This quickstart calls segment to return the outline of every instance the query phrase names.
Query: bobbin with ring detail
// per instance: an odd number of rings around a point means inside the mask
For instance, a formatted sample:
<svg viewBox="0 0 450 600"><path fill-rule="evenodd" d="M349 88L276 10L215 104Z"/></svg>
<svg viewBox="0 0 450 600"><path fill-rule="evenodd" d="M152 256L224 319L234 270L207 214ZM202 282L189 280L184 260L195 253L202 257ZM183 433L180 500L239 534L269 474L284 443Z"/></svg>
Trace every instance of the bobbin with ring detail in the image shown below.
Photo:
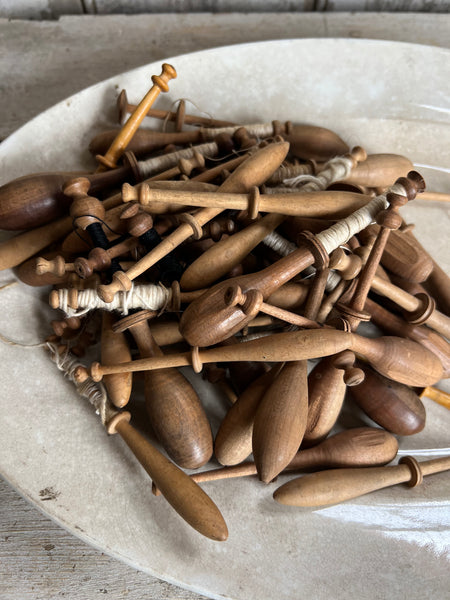
<svg viewBox="0 0 450 600"><path fill-rule="evenodd" d="M195 373L199 373L202 371L203 365L203 364L200 357L199 351L199 347L197 346L193 346L191 352L191 361L193 369Z"/></svg>
<svg viewBox="0 0 450 600"><path fill-rule="evenodd" d="M412 324L417 325L425 324L436 309L436 303L434 299L428 294L424 292L420 292L414 295L420 302L420 306L414 311L410 312L404 311L404 315L407 321Z"/></svg>
<svg viewBox="0 0 450 600"><path fill-rule="evenodd" d="M301 232L297 238L297 243L298 247L307 247L308 249L314 257L314 267L317 269L323 269L328 268L329 264L329 256L324 246L314 234L308 231Z"/></svg>
<svg viewBox="0 0 450 600"><path fill-rule="evenodd" d="M414 487L423 483L423 475L422 470L419 464L416 459L411 456L405 456L400 459L399 464L406 464L409 468L411 472L411 480L406 484L410 487Z"/></svg>
<svg viewBox="0 0 450 600"><path fill-rule="evenodd" d="M248 207L247 211L248 215L251 220L256 220L258 216L259 212L260 196L259 188L257 186L253 186L248 194Z"/></svg>
<svg viewBox="0 0 450 600"><path fill-rule="evenodd" d="M185 223L191 226L193 233L193 239L198 240L202 238L203 234L203 230L202 228L196 219L195 216L189 213L183 213L177 217L177 218L180 223Z"/></svg>

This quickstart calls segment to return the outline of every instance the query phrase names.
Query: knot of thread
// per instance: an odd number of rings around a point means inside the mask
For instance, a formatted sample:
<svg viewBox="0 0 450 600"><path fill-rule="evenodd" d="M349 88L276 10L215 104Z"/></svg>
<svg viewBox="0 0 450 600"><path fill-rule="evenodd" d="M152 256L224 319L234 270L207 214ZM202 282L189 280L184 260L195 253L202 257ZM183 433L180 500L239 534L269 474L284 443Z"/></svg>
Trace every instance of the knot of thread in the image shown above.
<svg viewBox="0 0 450 600"><path fill-rule="evenodd" d="M327 161L325 167L318 175L308 174L301 174L295 177L282 180L283 184L289 187L297 187L302 186L302 191L309 192L324 190L327 186L336 181L339 181L347 178L352 170L354 163L352 158L345 156L338 156Z"/></svg>
<svg viewBox="0 0 450 600"><path fill-rule="evenodd" d="M146 309L156 311L163 309L167 306L170 300L172 292L166 288L161 284L157 285L133 285L129 291L118 292L111 303L107 303L100 299L95 289L78 290L77 301L78 308L75 309L69 306L69 289L63 288L56 290L58 295L58 307L65 313L67 317L82 316L92 310L97 309L112 311L118 311L123 315L127 315L131 309Z"/></svg>
<svg viewBox="0 0 450 600"><path fill-rule="evenodd" d="M62 352L58 352L58 346L50 342L46 343L50 351L50 356L57 367L75 386L79 395L88 399L90 403L94 406L96 412L100 417L104 426L110 419L112 410L110 406L106 390L101 382L97 383L90 378L81 383L77 382L74 375L77 367L83 366L76 358L71 355L67 349Z"/></svg>

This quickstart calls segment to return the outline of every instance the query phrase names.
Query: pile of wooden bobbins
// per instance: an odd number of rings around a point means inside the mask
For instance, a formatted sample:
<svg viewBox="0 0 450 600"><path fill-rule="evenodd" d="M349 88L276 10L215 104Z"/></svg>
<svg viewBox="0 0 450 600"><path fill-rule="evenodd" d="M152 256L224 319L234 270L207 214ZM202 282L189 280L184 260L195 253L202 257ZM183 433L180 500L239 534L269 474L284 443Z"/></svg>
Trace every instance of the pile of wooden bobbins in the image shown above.
<svg viewBox="0 0 450 600"><path fill-rule="evenodd" d="M229 532L220 511L198 482L254 474L267 484L283 472L326 469L288 481L274 492L275 501L299 507L332 504L402 481L415 486L426 475L450 468L450 457L420 462L406 456L397 466L385 466L397 456L397 436L413 435L426 427L422 394L450 407L448 395L432 386L450 374L450 279L415 238L411 227L403 222L398 210L418 194L436 200L441 195L425 192L425 183L406 157L390 154L367 155L361 147L350 149L336 133L322 127L278 122L245 126L186 114L183 100L174 113L150 108L160 92L167 92L176 69L164 63L161 75L152 77L153 86L138 106L130 105L123 90L117 103L123 128L97 135L89 146L99 165L94 174L39 173L17 179L0 188L0 228L23 232L0 245L0 269L15 267L18 279L32 286L54 285L49 303L65 315L52 322L54 333L48 341L54 361L63 369L70 363L70 375L76 386L97 408L109 433L119 433L151 476L155 494L162 494L188 523L208 538L225 541ZM208 416L195 389L176 367L189 366L217 385L230 402L214 440ZM129 424L131 413L124 409L132 394L132 373L143 371L145 404L153 432L170 460ZM348 389L353 402L378 426L334 431ZM146 115L174 123L173 132L138 128ZM101 360L85 367L77 362L89 346L100 346ZM360 335L359 323L370 321L384 333L378 337ZM204 467L212 458L223 467L188 475L184 470Z"/></svg>

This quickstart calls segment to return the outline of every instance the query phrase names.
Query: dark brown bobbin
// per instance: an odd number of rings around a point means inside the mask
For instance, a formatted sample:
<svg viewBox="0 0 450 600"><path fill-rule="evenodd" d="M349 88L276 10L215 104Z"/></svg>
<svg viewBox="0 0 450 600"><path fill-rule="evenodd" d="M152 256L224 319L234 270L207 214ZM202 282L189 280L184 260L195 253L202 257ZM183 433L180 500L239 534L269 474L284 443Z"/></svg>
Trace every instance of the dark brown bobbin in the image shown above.
<svg viewBox="0 0 450 600"><path fill-rule="evenodd" d="M238 148L242 150L247 150L257 145L258 141L256 137L250 135L245 127L240 127L233 133L232 138Z"/></svg>
<svg viewBox="0 0 450 600"><path fill-rule="evenodd" d="M78 317L69 317L62 320L52 320L51 323L52 328L55 334L60 337L65 333L67 329L74 330L79 330L83 321Z"/></svg>
<svg viewBox="0 0 450 600"><path fill-rule="evenodd" d="M410 468L411 472L411 480L407 483L409 487L414 487L423 483L423 473L419 463L414 457L410 456L405 456L400 459L399 463L405 464Z"/></svg>
<svg viewBox="0 0 450 600"><path fill-rule="evenodd" d="M205 225L202 229L203 233L202 238L211 238L215 242L220 241L223 235L230 235L234 233L236 228L235 222L231 219L228 218L224 219L218 219L210 222Z"/></svg>
<svg viewBox="0 0 450 600"><path fill-rule="evenodd" d="M135 155L132 151L126 151L123 155L121 159L123 166L129 168L133 176L136 184L142 181L142 176L138 161Z"/></svg>
<svg viewBox="0 0 450 600"><path fill-rule="evenodd" d="M407 321L412 324L417 325L425 324L436 309L436 303L434 299L427 293L424 292L422 293L413 294L421 303L419 307L414 311L410 312L404 311L404 316Z"/></svg>

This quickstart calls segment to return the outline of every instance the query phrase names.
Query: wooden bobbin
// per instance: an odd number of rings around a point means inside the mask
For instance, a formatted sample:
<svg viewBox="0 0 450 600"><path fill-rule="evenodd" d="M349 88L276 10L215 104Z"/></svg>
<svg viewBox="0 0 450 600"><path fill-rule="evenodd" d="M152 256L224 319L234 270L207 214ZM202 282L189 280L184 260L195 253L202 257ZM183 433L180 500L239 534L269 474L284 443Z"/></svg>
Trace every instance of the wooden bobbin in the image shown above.
<svg viewBox="0 0 450 600"><path fill-rule="evenodd" d="M356 386L365 378L362 370L354 367L355 357L353 352L347 350L336 355L324 358L314 367L308 377L308 411L307 422L303 440L305 446L314 445L326 438L338 419L343 404L347 386Z"/></svg>
<svg viewBox="0 0 450 600"><path fill-rule="evenodd" d="M152 76L153 86L145 96L117 135L104 156L100 155L95 156L100 164L98 171L102 171L115 168L118 160L125 150L129 142L135 133L146 114L160 93L169 91L168 82L177 76L175 68L165 62L162 66L161 76Z"/></svg>
<svg viewBox="0 0 450 600"><path fill-rule="evenodd" d="M321 472L290 481L279 488L274 493L274 499L280 503L295 506L323 506L344 501L387 487L401 483L416 485L420 483L423 476L441 472L450 469L450 457L439 458L419 463L409 457L404 457L398 465L394 466L359 469L340 469Z"/></svg>
<svg viewBox="0 0 450 600"><path fill-rule="evenodd" d="M368 365L358 364L365 376L364 380L350 390L350 395L361 409L375 422L388 431L397 435L411 435L422 431L426 422L426 415L424 406L417 394L409 387L387 379L374 371Z"/></svg>
<svg viewBox="0 0 450 600"><path fill-rule="evenodd" d="M198 397L192 386L178 370L171 368L158 371L145 371L145 395L146 407L152 427L159 440L171 458L180 466L184 468L197 468L205 464L212 455L213 445L211 430L208 420ZM130 330L137 343L141 357L146 358L164 356L156 344L147 323L148 319L156 316L154 311L143 310L122 319L113 327L114 331L122 332L126 330Z"/></svg>

